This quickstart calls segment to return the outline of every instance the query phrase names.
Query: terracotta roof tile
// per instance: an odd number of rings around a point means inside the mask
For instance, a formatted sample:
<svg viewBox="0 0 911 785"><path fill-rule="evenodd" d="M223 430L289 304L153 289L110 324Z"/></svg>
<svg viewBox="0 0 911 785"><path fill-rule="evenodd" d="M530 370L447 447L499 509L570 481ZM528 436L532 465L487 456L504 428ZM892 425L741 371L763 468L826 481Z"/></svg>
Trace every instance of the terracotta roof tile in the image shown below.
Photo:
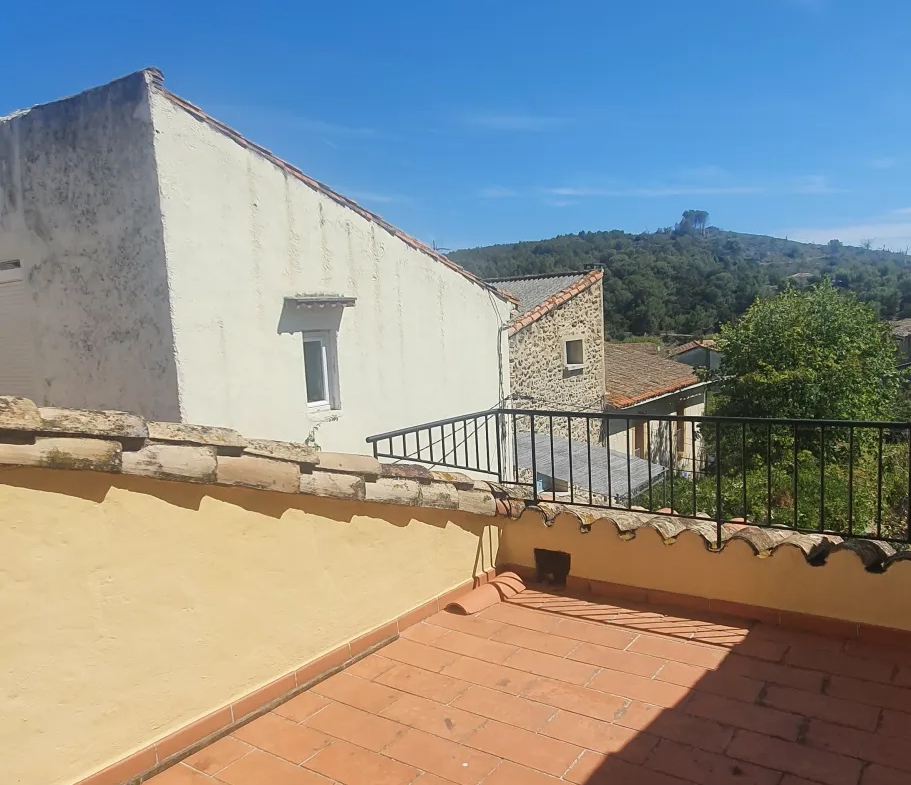
<svg viewBox="0 0 911 785"><path fill-rule="evenodd" d="M151 68L144 70L148 76L152 87L165 98L216 130L226 135L239 144L258 153L311 188L374 223L409 246L429 256L478 285L492 292L504 300L517 304L517 300L514 296L495 287L453 262L443 255L389 223L376 214L369 211L359 205L353 200L334 191L324 184L311 178L293 165L279 158L269 150L245 138L237 131L211 116L199 107L169 91L164 86L162 73L158 69Z"/></svg>
<svg viewBox="0 0 911 785"><path fill-rule="evenodd" d="M658 357L640 350L633 344L604 343L604 351L606 404L616 408L624 408L698 383L698 379L688 365Z"/></svg>
<svg viewBox="0 0 911 785"><path fill-rule="evenodd" d="M701 348L716 351L716 341L707 339L705 340L693 340L673 348L668 351L668 356L672 357L677 355L697 348Z"/></svg>

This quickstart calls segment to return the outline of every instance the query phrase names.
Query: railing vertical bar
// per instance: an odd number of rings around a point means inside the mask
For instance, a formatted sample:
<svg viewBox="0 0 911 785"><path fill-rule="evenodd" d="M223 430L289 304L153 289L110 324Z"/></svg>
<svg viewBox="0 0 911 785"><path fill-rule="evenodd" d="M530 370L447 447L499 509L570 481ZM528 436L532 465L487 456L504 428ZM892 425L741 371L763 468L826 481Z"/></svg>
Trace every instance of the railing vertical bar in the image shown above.
<svg viewBox="0 0 911 785"><path fill-rule="evenodd" d="M475 417L474 422L475 461L475 466L480 470L480 456L478 432L478 426L477 419ZM485 445L488 451L488 464L489 462L489 443L485 441ZM499 456L499 449L498 451L498 458ZM498 479L499 477L499 471L498 473ZM499 447L499 440L498 445ZM467 457L466 462L467 464Z"/></svg>
<svg viewBox="0 0 911 785"><path fill-rule="evenodd" d="M556 490L556 480L554 442L553 415L549 415L549 439L550 443L551 487L551 501L555 500Z"/></svg>
<svg viewBox="0 0 911 785"><path fill-rule="evenodd" d="M586 434L587 456L588 481L589 497L589 504L593 505L592 475L591 456L591 418L586 416ZM909 440L909 444L911 444L911 440ZM911 472L909 472L909 476L911 476Z"/></svg>
<svg viewBox="0 0 911 785"><path fill-rule="evenodd" d="M512 419L513 447L514 449L513 457L515 481L518 485L520 480L519 472L517 424L517 416L513 412Z"/></svg>
<svg viewBox="0 0 911 785"><path fill-rule="evenodd" d="M721 424L716 422L715 433L715 478L716 482L715 495L716 541L716 547L720 550L722 546L722 523L723 519L722 500L721 454Z"/></svg>
<svg viewBox="0 0 911 785"><path fill-rule="evenodd" d="M504 481L503 460L502 448L503 446L501 419L502 414L498 411L496 415L495 424L496 447L497 455L497 473L498 481L501 485ZM486 445L488 450L490 445ZM477 438L476 443L477 446Z"/></svg>
<svg viewBox="0 0 911 785"><path fill-rule="evenodd" d="M608 499L608 505L612 507L614 503L612 491L612 468L611 464L610 433L610 417L606 417L605 420L607 435L606 433L605 445L607 468L607 477L608 491L607 495Z"/></svg>
<svg viewBox="0 0 911 785"><path fill-rule="evenodd" d="M876 527L876 536L881 537L882 515L883 453L883 428L879 426L878 433L878 459L877 482L877 504Z"/></svg>
<svg viewBox="0 0 911 785"><path fill-rule="evenodd" d="M533 494L534 501L538 502L538 495L536 446L535 439L535 416L531 414L530 419L531 460Z"/></svg>
<svg viewBox="0 0 911 785"><path fill-rule="evenodd" d="M417 429L415 432L417 459L419 462L422 461L421 452L421 448L420 439L421 429Z"/></svg>
<svg viewBox="0 0 911 785"><path fill-rule="evenodd" d="M911 541L911 426L908 426L908 482L907 507L906 521L906 540Z"/></svg>
<svg viewBox="0 0 911 785"><path fill-rule="evenodd" d="M820 466L820 513L819 530L822 532L825 528L825 503L826 499L825 494L825 449L826 445L825 434L825 425L820 426L820 441L821 445Z"/></svg>
<svg viewBox="0 0 911 785"><path fill-rule="evenodd" d="M572 427L571 416L567 416L568 449L570 503L574 505L574 487L573 462L572 439Z"/></svg>
<svg viewBox="0 0 911 785"><path fill-rule="evenodd" d="M644 435L646 442L646 456L647 464L648 486L649 508L650 512L654 508L653 497L652 464L651 453L652 441L650 437L651 433L650 424L651 421L647 419L645 422Z"/></svg>
<svg viewBox="0 0 911 785"><path fill-rule="evenodd" d="M490 414L485 415L485 448L487 472L491 473L490 448L490 430L489 428ZM497 449L499 453L499 441L497 441ZM478 462L478 467L480 470L480 465Z"/></svg>
<svg viewBox="0 0 911 785"><path fill-rule="evenodd" d="M680 447L677 443L678 433L678 424L676 420L672 426L671 437L671 454L670 458L671 468L670 493L670 509L675 512L674 495L674 491L676 476L676 465L677 453ZM684 444L685 446L685 437Z"/></svg>
<svg viewBox="0 0 911 785"><path fill-rule="evenodd" d="M793 441L793 527L798 529L798 437L797 425L795 424L792 429Z"/></svg>
<svg viewBox="0 0 911 785"><path fill-rule="evenodd" d="M406 458L408 454L407 449L406 434L402 434L402 458Z"/></svg>
<svg viewBox="0 0 911 785"><path fill-rule="evenodd" d="M456 422L451 423L452 443L452 461L453 465L458 466L458 457L457 453L458 449L458 445L456 433Z"/></svg>
<svg viewBox="0 0 911 785"><path fill-rule="evenodd" d="M630 440L629 434L630 420L627 416L626 421L626 441L627 483L628 489L627 504L627 508L631 510L632 504L632 492L631 469Z"/></svg>
<svg viewBox="0 0 911 785"><path fill-rule="evenodd" d="M443 425L440 425L440 443L442 454L442 463L445 463L446 453L445 430Z"/></svg>
<svg viewBox="0 0 911 785"><path fill-rule="evenodd" d="M767 514L766 519L767 525L772 526L772 470L771 466L772 458L772 425L767 423L766 466L766 478L767 482L766 497Z"/></svg>
<svg viewBox="0 0 911 785"><path fill-rule="evenodd" d="M692 469L691 474L692 478L693 516L695 517L698 511L697 490L697 466L696 443L696 422L691 422L691 441Z"/></svg>
<svg viewBox="0 0 911 785"><path fill-rule="evenodd" d="M746 458L746 423L742 423L741 434L741 450L742 448L741 459L742 489L742 516L745 522L748 520L747 485Z"/></svg>
<svg viewBox="0 0 911 785"><path fill-rule="evenodd" d="M854 426L849 426L849 449L848 488L848 531L850 537L853 533L853 501L854 449Z"/></svg>

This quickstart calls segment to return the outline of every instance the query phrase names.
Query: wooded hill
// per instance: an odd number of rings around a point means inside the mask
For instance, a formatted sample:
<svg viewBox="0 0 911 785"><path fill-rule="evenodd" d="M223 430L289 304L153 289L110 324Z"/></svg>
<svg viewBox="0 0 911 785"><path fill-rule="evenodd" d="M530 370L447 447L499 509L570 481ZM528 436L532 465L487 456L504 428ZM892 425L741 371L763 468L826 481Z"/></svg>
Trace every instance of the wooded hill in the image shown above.
<svg viewBox="0 0 911 785"><path fill-rule="evenodd" d="M708 213L688 209L676 225L652 233L632 234L617 230L562 235L552 239L461 250L448 254L453 261L486 278L602 268L604 273L605 334L614 339L644 335L700 336L715 333L721 324L737 318L759 296L770 296L790 285L807 285L829 277L836 286L854 291L859 299L873 305L882 319L911 318L911 258L908 254L842 245L837 239L823 246L767 236L730 232L707 226Z"/></svg>

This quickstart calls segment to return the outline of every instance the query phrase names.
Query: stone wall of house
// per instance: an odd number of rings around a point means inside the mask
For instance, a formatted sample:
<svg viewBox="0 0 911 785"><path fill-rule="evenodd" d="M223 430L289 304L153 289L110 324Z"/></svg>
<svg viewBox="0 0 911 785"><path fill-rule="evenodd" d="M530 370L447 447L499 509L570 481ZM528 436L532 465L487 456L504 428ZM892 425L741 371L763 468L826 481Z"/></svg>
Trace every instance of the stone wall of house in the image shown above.
<svg viewBox="0 0 911 785"><path fill-rule="evenodd" d="M602 284L599 280L590 287L535 322L521 329L510 337L510 374L513 405L517 408L562 410L575 412L600 411L604 392L603 329L603 307ZM583 338L584 368L574 371L566 370L564 361L565 341L574 338ZM574 439L586 439L586 419L579 417L567 422L565 418L554 418L553 429L555 434L566 435L571 428ZM535 432L550 433L550 420L544 416L535 418ZM517 422L518 429L526 431L530 429L529 417ZM591 421L591 433L597 434L597 421Z"/></svg>

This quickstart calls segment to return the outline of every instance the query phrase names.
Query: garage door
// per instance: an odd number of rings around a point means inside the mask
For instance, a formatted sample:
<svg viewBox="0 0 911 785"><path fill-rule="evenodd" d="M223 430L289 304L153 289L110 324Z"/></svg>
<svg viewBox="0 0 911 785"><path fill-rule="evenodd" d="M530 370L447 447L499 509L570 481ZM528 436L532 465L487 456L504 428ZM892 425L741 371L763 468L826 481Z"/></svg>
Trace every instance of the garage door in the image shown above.
<svg viewBox="0 0 911 785"><path fill-rule="evenodd" d="M0 262L0 395L16 395L35 398L34 371L32 352L33 343L28 332L26 293L19 261Z"/></svg>

